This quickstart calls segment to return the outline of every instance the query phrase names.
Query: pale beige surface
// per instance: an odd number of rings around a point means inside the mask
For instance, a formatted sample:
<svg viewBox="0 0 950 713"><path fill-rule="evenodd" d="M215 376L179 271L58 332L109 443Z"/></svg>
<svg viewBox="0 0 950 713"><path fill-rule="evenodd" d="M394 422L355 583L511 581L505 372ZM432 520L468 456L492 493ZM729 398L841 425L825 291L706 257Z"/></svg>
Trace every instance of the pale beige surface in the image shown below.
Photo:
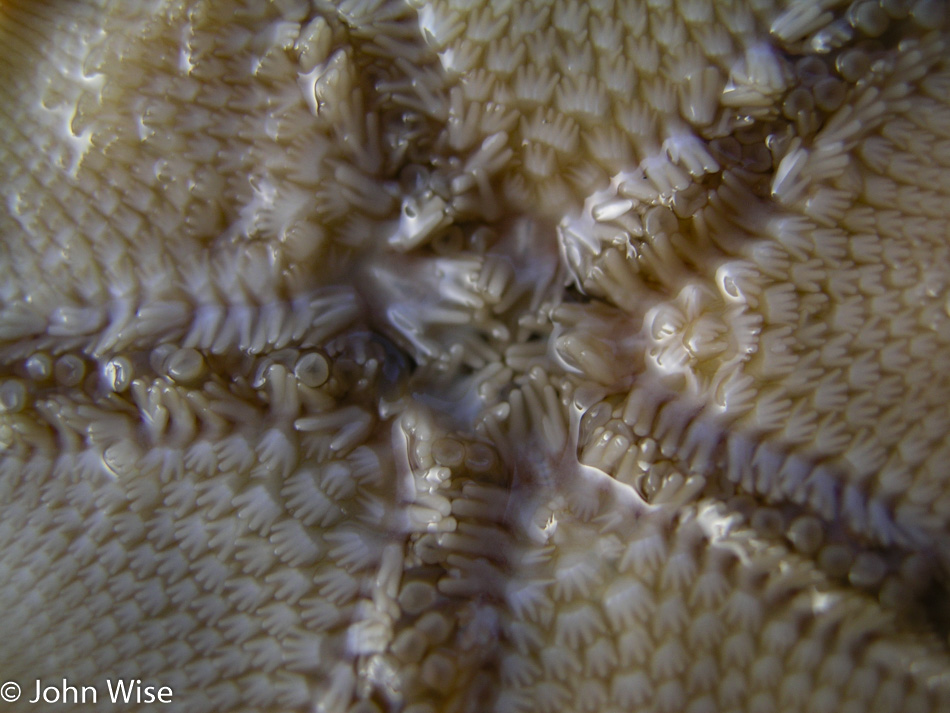
<svg viewBox="0 0 950 713"><path fill-rule="evenodd" d="M950 707L947 592L950 437L950 71L947 14L941 2L724 2L340 3L248 2L4 2L0 8L0 494L0 676L33 693L36 679L100 686L120 675L174 688L174 710L641 711L940 711Z"/></svg>

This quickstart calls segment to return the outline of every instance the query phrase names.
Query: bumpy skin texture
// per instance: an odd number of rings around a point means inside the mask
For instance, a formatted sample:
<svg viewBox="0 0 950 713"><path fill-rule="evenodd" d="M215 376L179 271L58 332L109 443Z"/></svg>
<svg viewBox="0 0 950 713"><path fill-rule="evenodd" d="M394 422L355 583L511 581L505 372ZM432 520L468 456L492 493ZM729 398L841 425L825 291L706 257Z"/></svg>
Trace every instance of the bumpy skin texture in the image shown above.
<svg viewBox="0 0 950 713"><path fill-rule="evenodd" d="M0 369L0 672L31 697L35 680L97 686L104 701L107 679L134 678L175 690L169 711L238 711L937 711L950 709L947 609L950 424L950 66L942 2L736 1L343 2L47 2L0 3Z"/></svg>

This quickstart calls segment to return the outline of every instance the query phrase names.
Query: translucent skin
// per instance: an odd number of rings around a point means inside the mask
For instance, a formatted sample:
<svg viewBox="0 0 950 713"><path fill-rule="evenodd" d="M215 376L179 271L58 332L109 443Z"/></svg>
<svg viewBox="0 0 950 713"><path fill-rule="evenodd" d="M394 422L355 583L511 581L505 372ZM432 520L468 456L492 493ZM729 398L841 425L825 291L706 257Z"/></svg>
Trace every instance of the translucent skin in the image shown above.
<svg viewBox="0 0 950 713"><path fill-rule="evenodd" d="M30 696L37 681L99 687L122 677L174 690L170 711L938 711L950 709L947 594L950 426L950 72L947 17L941 2L654 2L529 3L23 2L0 3L0 549L0 671Z"/></svg>

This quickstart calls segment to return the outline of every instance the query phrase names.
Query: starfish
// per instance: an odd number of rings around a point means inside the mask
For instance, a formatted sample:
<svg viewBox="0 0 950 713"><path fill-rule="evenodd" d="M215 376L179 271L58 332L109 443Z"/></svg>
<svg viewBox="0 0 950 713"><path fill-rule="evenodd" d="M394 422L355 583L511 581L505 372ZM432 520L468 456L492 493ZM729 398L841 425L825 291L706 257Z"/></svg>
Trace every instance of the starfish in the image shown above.
<svg viewBox="0 0 950 713"><path fill-rule="evenodd" d="M13 710L109 703L122 682L117 709L138 710L164 690L164 711L507 712L938 711L950 709L947 590L950 508L950 64L948 15L940 0L569 0L489 3L472 0L152 0L3 0L0 12L0 524L0 693Z"/></svg>

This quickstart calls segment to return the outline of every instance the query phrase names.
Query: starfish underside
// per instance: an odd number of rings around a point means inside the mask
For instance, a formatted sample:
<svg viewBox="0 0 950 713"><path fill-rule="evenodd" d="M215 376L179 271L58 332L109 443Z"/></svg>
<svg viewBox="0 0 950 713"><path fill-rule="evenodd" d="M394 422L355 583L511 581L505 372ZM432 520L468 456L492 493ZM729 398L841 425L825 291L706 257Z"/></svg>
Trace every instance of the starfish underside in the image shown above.
<svg viewBox="0 0 950 713"><path fill-rule="evenodd" d="M0 673L23 687L22 711L36 681L96 686L104 702L107 680L136 679L175 691L169 711L402 711L915 712L950 710L947 586L950 546L950 29L941 0L628 0L500 2L364 0L76 1L3 0L0 20Z"/></svg>

